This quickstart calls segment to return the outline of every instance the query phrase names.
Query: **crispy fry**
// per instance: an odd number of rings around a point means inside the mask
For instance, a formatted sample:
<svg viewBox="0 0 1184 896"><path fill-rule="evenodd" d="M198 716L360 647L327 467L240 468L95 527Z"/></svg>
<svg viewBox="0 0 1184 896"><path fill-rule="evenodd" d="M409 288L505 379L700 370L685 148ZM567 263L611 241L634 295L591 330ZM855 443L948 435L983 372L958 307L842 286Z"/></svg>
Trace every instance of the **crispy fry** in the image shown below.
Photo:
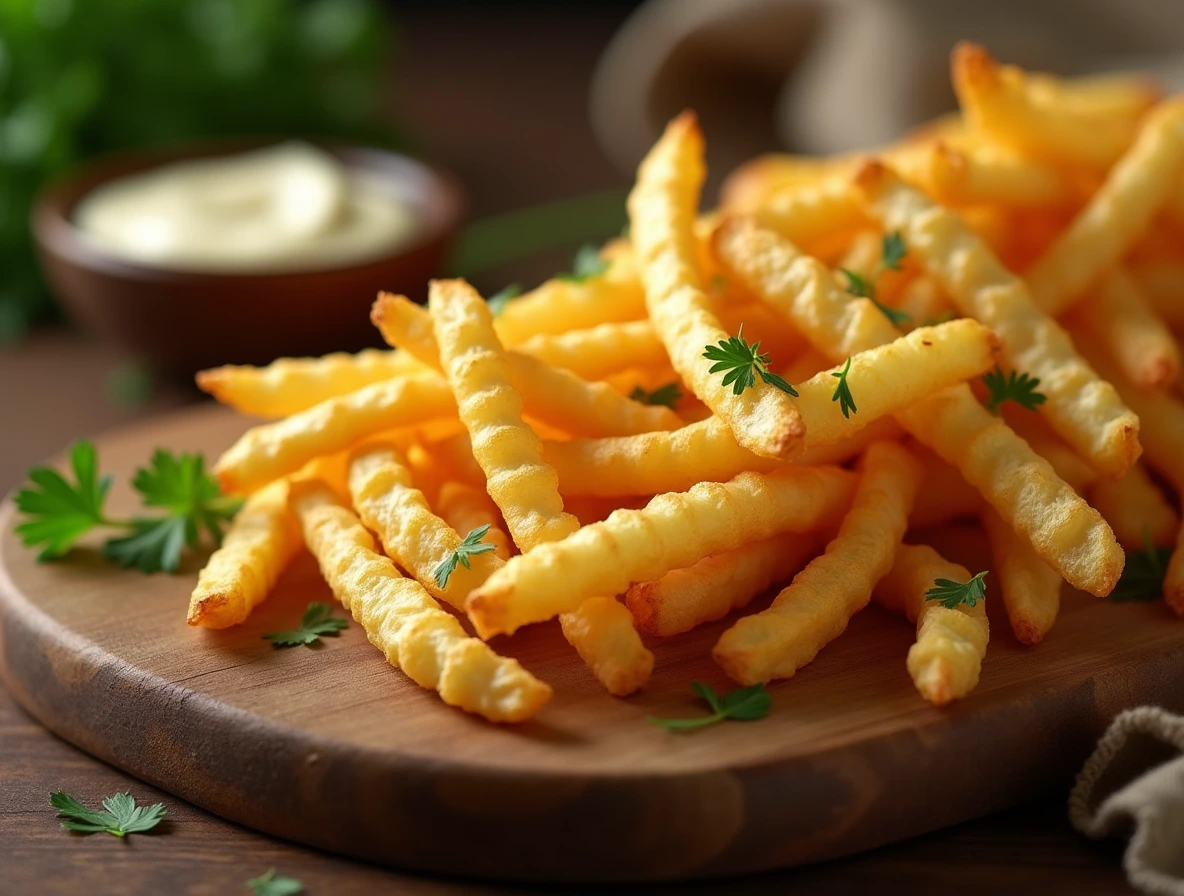
<svg viewBox="0 0 1184 896"><path fill-rule="evenodd" d="M984 601L978 601L973 608L961 603L955 610L926 599L926 594L940 577L959 582L967 582L972 575L964 567L946 560L930 546L901 544L898 548L891 570L877 585L873 594L876 601L891 611L905 616L917 625L917 640L908 652L907 669L919 693L933 705L943 706L968 695L977 686L989 639L989 628Z"/></svg>
<svg viewBox="0 0 1184 896"><path fill-rule="evenodd" d="M575 608L585 597L623 592L631 582L656 580L672 569L690 566L705 557L783 532L804 532L834 524L846 506L854 486L852 473L836 468L805 468L790 466L771 474L743 473L725 484L702 482L686 492L658 495L643 509L617 511L604 521L585 527L562 541L542 545L513 559L470 596L466 608L482 636L513 632L522 625L545 620Z"/></svg>
<svg viewBox="0 0 1184 896"><path fill-rule="evenodd" d="M577 282L560 278L549 280L534 290L510 301L495 321L494 327L504 346L515 346L539 334L561 334L572 329L584 329L606 323L640 320L646 316L644 294L632 253L626 243L618 242L607 245L601 252L602 257L611 261L611 265L602 275Z"/></svg>
<svg viewBox="0 0 1184 896"><path fill-rule="evenodd" d="M720 637L711 655L732 679L744 685L791 677L845 630L851 617L866 606L877 582L890 571L897 547L906 530L909 513L923 474L921 466L902 445L890 442L873 445L863 456L862 471L852 506L837 534L822 556L809 563L775 599L768 610L740 619Z"/></svg>
<svg viewBox="0 0 1184 896"><path fill-rule="evenodd" d="M538 359L515 351L503 351L511 382L522 397L524 412L574 435L606 436L675 429L681 425L681 419L668 407L644 405L628 399L606 384L586 382L569 371L553 367ZM441 368L439 349L431 325L431 316L422 308L403 297L381 293L372 310L372 318L388 341L399 346L432 367Z"/></svg>
<svg viewBox="0 0 1184 896"><path fill-rule="evenodd" d="M329 399L311 408L281 420L252 428L221 456L214 470L225 493L248 493L276 479L294 472L317 457L346 450L366 437L389 430L455 415L456 405L445 381L434 372L379 382L345 395Z"/></svg>
<svg viewBox="0 0 1184 896"><path fill-rule="evenodd" d="M1042 557L1076 587L1101 595L1109 594L1121 573L1125 556L1103 519L1054 473L1053 469L1005 424L988 413L965 385L951 388L895 415L908 431L950 463L995 507L1018 533L1029 539ZM897 332L867 299L855 299L839 290L824 265L803 255L777 235L744 219L725 220L712 242L730 274L740 277L764 300L787 315L816 348L836 358L894 339Z"/></svg>
<svg viewBox="0 0 1184 896"><path fill-rule="evenodd" d="M376 445L363 447L351 459L349 467L349 485L351 501L359 518L379 539L387 556L394 560L433 597L463 609L464 600L470 590L479 586L502 563L491 553L477 554L467 558L470 566L458 564L444 587L438 586L434 572L455 550L469 530L459 534L430 510L422 493L412 485L411 476L405 460L392 445Z"/></svg>
<svg viewBox="0 0 1184 896"><path fill-rule="evenodd" d="M600 380L620 371L640 367L658 367L670 364L665 349L648 319L615 323L605 323L586 329L575 329L559 334L539 334L523 342L516 347L521 353L532 356L553 367L567 370L586 380Z"/></svg>
<svg viewBox="0 0 1184 896"><path fill-rule="evenodd" d="M823 542L817 534L776 536L705 558L685 569L674 569L655 581L634 583L627 592L626 603L640 631L651 636L667 637L687 631L701 624L722 618L733 610L742 608L773 585L786 581L822 550Z"/></svg>
<svg viewBox="0 0 1184 896"><path fill-rule="evenodd" d="M615 597L587 597L574 612L562 614L560 619L565 637L608 691L615 696L626 696L644 686L653 671L654 655L642 646L632 616L627 608Z"/></svg>
<svg viewBox="0 0 1184 896"><path fill-rule="evenodd" d="M1178 187L1184 162L1184 97L1162 103L1148 115L1134 143L1110 171L1106 180L1070 225L1046 253L1026 274L1032 295L1038 306L1050 315L1059 316L1080 299L1091 283L1117 263L1143 233L1157 211L1164 206L1171 192Z"/></svg>
<svg viewBox="0 0 1184 896"><path fill-rule="evenodd" d="M287 507L288 483L281 480L259 491L250 497L225 533L221 546L212 554L199 575L197 584L191 596L187 620L189 625L220 629L243 623L255 606L265 599L277 579L300 547L300 537L297 524Z"/></svg>
<svg viewBox="0 0 1184 896"><path fill-rule="evenodd" d="M910 253L916 253L963 313L987 324L1000 337L1009 366L1041 380L1041 390L1048 399L1039 407L1042 414L1059 433L1090 462L1109 475L1118 476L1139 457L1138 419L1124 406L1116 391L1079 358L1067 333L1035 307L1023 282L1003 267L953 213L935 205L921 193L907 186L879 163L869 162L858 172L856 185L869 210L887 229L900 229Z"/></svg>
<svg viewBox="0 0 1184 896"><path fill-rule="evenodd" d="M447 479L454 478L469 485L485 490L486 484L485 473L473 455L471 441L467 430L462 432L424 443L423 450L428 456L441 482Z"/></svg>
<svg viewBox="0 0 1184 896"><path fill-rule="evenodd" d="M1004 521L991 508L985 508L981 518L991 546L993 567L1010 623L1017 640L1028 646L1038 644L1052 628L1059 613L1060 595L1063 581L1060 575L1041 560L1028 543L1018 537Z"/></svg>
<svg viewBox="0 0 1184 896"><path fill-rule="evenodd" d="M925 473L909 517L909 525L913 528L924 528L937 525L942 525L959 518L977 516L984 503L982 495L968 483L959 471L919 443L911 443L908 447L921 463Z"/></svg>
<svg viewBox="0 0 1184 896"><path fill-rule="evenodd" d="M506 561L510 555L510 544L497 507L484 491L459 481L446 481L439 487L437 507L440 516L454 531L467 533L484 525L490 526L482 541L495 545L494 556Z"/></svg>
<svg viewBox="0 0 1184 896"><path fill-rule="evenodd" d="M830 179L816 184L796 185L774 192L763 204L751 209L736 207L731 210L751 213L762 225L776 231L795 243L815 247L827 238L839 234L853 233L867 226L867 221L847 182L835 179Z"/></svg>
<svg viewBox="0 0 1184 896"><path fill-rule="evenodd" d="M1049 462L1056 474L1080 495L1084 495L1089 488L1104 477L1083 459L1053 431L1044 419L1037 414L1012 403L1005 403L1001 411L1003 419L1017 435L1024 439L1035 453Z"/></svg>
<svg viewBox="0 0 1184 896"><path fill-rule="evenodd" d="M1084 330L1108 352L1129 379L1141 389L1154 389L1169 386L1179 379L1182 363L1180 348L1173 334L1150 306L1135 282L1120 266L1102 277L1091 294L1073 308L1071 326Z"/></svg>
<svg viewBox="0 0 1184 896"><path fill-rule="evenodd" d="M522 722L536 714L551 696L551 689L520 666L516 660L500 657L481 641L465 634L457 618L442 609L416 581L403 578L389 559L376 553L374 540L354 515L337 501L329 487L315 481L303 481L291 485L290 504L302 524L305 539L333 593L363 627L370 641L384 653L388 661L421 686L439 693L444 702L496 722Z"/></svg>
<svg viewBox="0 0 1184 896"><path fill-rule="evenodd" d="M1120 480L1100 479L1088 492L1088 500L1107 520L1119 541L1128 550L1140 551L1149 538L1154 545L1172 546L1176 541L1181 521L1176 511L1142 464L1135 464Z"/></svg>
<svg viewBox="0 0 1184 896"><path fill-rule="evenodd" d="M770 458L790 458L804 449L805 428L790 396L761 380L738 395L722 384L723 376L709 372L711 365L703 357L705 349L730 337L710 309L710 300L702 290L696 260L694 217L704 173L702 138L693 115L685 113L671 123L639 168L637 182L628 200L632 236L646 293L646 304L656 331L662 339L675 369L693 393L726 422L738 442L753 453Z"/></svg>
<svg viewBox="0 0 1184 896"><path fill-rule="evenodd" d="M1143 297L1157 314L1171 327L1177 330L1184 329L1184 261L1163 261L1147 263L1131 267L1130 273L1136 281Z"/></svg>

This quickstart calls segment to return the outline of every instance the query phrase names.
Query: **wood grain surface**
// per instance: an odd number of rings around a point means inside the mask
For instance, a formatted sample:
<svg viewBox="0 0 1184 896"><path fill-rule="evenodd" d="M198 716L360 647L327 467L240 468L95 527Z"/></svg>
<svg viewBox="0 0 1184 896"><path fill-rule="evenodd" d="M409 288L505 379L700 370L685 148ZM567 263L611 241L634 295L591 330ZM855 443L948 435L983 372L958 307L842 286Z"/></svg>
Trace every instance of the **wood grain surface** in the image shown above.
<svg viewBox="0 0 1184 896"><path fill-rule="evenodd" d="M299 560L248 624L226 633L194 632L184 625L184 609L199 557L177 576L146 577L113 569L85 547L60 564L38 565L11 533L11 505L0 511L0 666L16 699L53 731L109 762L231 820L313 846L410 868L495 878L547 880L656 879L730 874L830 858L965 820L1065 786L1109 718L1122 707L1148 701L1184 709L1184 632L1159 605L1119 605L1071 594L1055 633L1035 653L1018 647L999 624L978 692L944 713L919 701L903 668L911 630L871 608L855 619L848 633L794 680L773 686L774 710L762 723L727 724L680 737L646 724L644 715L694 715L688 684L694 678L727 687L707 652L724 623L655 645L659 665L650 689L626 702L605 695L551 627L534 627L498 645L553 683L558 697L534 723L498 728L444 707L388 666L356 625L318 649L274 650L260 634L294 624L307 601L329 597L309 557ZM206 407L142 424L99 440L104 468L118 475L113 510L127 503L126 476L156 445L217 453L244 427L241 418Z"/></svg>

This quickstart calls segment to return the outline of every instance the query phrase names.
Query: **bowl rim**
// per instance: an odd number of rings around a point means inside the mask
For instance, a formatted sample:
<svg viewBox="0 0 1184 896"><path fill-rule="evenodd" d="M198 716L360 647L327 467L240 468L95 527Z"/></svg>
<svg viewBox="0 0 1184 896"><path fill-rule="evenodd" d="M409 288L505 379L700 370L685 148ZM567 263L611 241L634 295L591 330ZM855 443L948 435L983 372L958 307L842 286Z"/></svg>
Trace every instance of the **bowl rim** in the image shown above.
<svg viewBox="0 0 1184 896"><path fill-rule="evenodd" d="M38 193L32 206L30 228L40 250L60 257L75 266L116 276L167 283L215 284L229 278L255 281L337 275L385 267L458 230L469 207L465 188L457 177L439 165L382 146L294 135L282 136L214 139L110 153L80 164L46 184ZM393 250L361 262L289 270L223 271L164 267L130 261L85 239L71 217L79 202L97 188L124 177L136 175L173 162L222 156L275 145L292 140L304 141L332 153L350 169L365 170L382 178L402 180L417 178L428 186L422 193L431 199L419 207L423 215L413 237L397 245Z"/></svg>

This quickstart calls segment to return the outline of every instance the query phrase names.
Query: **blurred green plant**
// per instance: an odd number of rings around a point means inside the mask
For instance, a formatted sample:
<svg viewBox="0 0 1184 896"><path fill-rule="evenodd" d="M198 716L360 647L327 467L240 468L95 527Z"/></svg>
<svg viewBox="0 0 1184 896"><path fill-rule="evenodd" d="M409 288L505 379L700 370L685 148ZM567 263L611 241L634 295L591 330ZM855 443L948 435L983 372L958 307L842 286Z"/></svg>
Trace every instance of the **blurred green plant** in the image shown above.
<svg viewBox="0 0 1184 896"><path fill-rule="evenodd" d="M32 200L45 181L83 160L109 152L174 143L195 138L286 135L333 136L389 145L397 140L392 127L379 121L381 73L392 33L377 0L0 0L0 343L19 338L30 322L50 312L50 300L36 264L28 221Z"/></svg>

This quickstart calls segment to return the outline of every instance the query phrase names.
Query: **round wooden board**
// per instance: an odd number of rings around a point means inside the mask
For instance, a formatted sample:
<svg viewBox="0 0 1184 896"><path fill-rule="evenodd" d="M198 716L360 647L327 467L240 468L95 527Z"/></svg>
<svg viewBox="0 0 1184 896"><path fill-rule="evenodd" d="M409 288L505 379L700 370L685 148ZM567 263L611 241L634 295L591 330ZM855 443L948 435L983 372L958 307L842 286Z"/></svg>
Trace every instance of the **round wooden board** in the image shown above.
<svg viewBox="0 0 1184 896"><path fill-rule="evenodd" d="M553 684L557 695L535 722L500 728L447 707L387 665L356 624L319 648L273 649L261 633L291 627L309 600L331 600L310 557L301 557L247 624L226 632L194 631L183 620L200 557L175 576L147 576L113 568L85 546L56 564L42 565L13 536L14 508L8 501L0 511L0 669L16 698L51 730L101 759L233 821L312 846L413 869L517 880L622 880L724 875L823 859L869 848L996 810L1066 785L1110 717L1124 707L1151 702L1184 711L1184 626L1160 604L1116 604L1068 593L1059 626L1037 650L1022 649L998 617L981 685L971 698L943 712L917 697L903 666L912 631L873 607L856 616L847 633L793 680L772 685L773 711L763 722L721 724L689 734L673 735L645 722L645 715L682 716L701 712L688 687L693 679L729 687L708 653L727 621L654 645L658 663L650 688L627 701L607 696L552 626L537 626L496 644ZM241 417L204 407L117 432L99 441L102 467L117 476L111 509L130 512L129 474L157 446L218 454L246 426ZM959 537L942 548L981 569L980 546Z"/></svg>

